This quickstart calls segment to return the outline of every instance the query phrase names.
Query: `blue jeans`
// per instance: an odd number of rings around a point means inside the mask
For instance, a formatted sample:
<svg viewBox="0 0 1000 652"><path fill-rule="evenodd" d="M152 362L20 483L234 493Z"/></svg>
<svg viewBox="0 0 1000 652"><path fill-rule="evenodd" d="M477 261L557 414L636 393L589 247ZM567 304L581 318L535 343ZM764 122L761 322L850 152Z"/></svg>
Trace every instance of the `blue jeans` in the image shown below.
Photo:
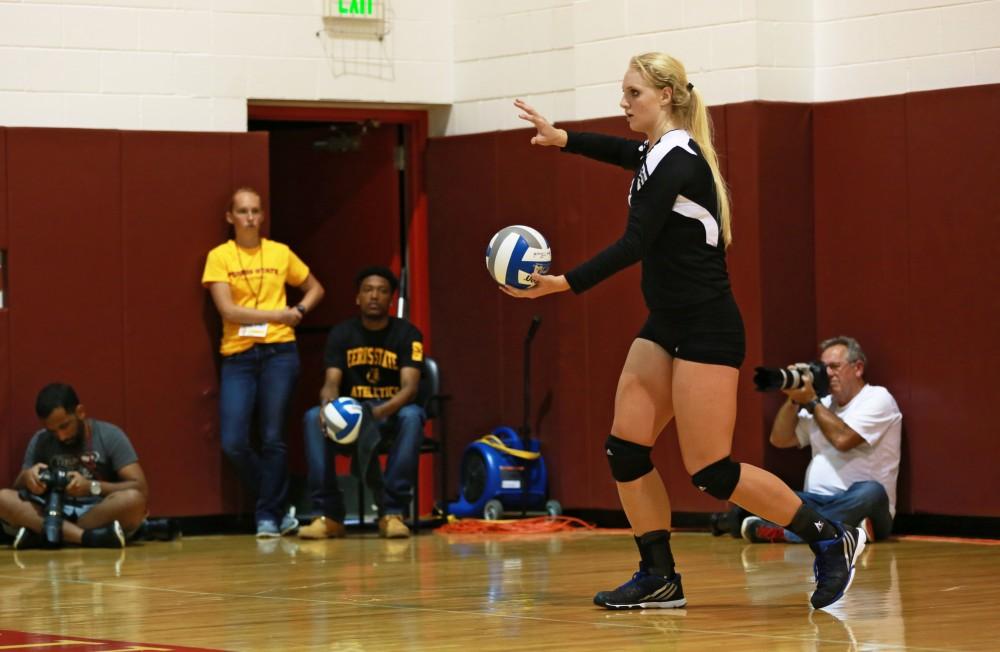
<svg viewBox="0 0 1000 652"><path fill-rule="evenodd" d="M258 495L254 516L258 522L267 519L279 521L283 515L288 491L287 447L282 434L289 403L301 367L295 342L270 344L256 344L249 350L222 358L220 392L220 412L222 447L225 454L235 467L244 485ZM255 408L257 412L261 443L259 455L250 445L250 428Z"/></svg>
<svg viewBox="0 0 1000 652"><path fill-rule="evenodd" d="M423 408L414 404L404 405L394 416L379 422L379 429L383 440L391 440L384 478L381 505L383 512L389 514L401 514L408 511L412 496L412 486L419 460L419 449L423 439L423 427L426 417ZM319 406L305 412L303 425L308 472L308 487L314 509L335 521L344 522L345 510L342 493L338 487L334 459L335 454L348 455L353 454L353 446L339 446L323 434L319 418ZM368 405L378 405L376 401Z"/></svg>
<svg viewBox="0 0 1000 652"><path fill-rule="evenodd" d="M889 500L884 488L880 483L873 481L854 482L846 491L831 495L824 495L808 492L796 492L806 505L829 519L856 526L866 517L871 519L876 540L885 539L892 533L892 517L889 510ZM798 536L786 529L785 536L787 541L793 543L803 542Z"/></svg>

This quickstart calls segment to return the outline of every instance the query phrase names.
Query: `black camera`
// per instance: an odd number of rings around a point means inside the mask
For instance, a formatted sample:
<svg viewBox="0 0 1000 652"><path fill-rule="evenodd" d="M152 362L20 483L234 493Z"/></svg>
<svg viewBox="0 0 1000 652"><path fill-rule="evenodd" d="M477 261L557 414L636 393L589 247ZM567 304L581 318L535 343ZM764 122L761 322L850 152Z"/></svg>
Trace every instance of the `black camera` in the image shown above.
<svg viewBox="0 0 1000 652"><path fill-rule="evenodd" d="M43 519L42 533L47 545L54 547L61 545L62 537L63 509L65 490L70 481L69 470L51 466L40 471L39 476L40 481L46 485L46 496Z"/></svg>
<svg viewBox="0 0 1000 652"><path fill-rule="evenodd" d="M825 364L819 361L813 361L806 363L801 363L790 368L778 368L756 367L754 378L756 390L761 392L802 388L807 377L811 377L813 387L818 397L823 397L829 394L829 380Z"/></svg>

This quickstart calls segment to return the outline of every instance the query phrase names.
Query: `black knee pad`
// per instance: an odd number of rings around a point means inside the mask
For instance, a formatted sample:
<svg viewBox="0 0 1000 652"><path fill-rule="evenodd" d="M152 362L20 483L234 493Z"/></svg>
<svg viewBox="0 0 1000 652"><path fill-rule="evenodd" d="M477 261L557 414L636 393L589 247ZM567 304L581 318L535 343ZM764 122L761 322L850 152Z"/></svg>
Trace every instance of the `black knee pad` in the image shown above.
<svg viewBox="0 0 1000 652"><path fill-rule="evenodd" d="M651 447L620 439L610 434L605 443L605 450L612 475L617 482L629 482L637 479L652 471L654 467L650 457Z"/></svg>
<svg viewBox="0 0 1000 652"><path fill-rule="evenodd" d="M714 497L724 500L729 500L739 481L741 468L739 463L733 461L727 456L698 471L692 475L692 482L700 490L706 492Z"/></svg>

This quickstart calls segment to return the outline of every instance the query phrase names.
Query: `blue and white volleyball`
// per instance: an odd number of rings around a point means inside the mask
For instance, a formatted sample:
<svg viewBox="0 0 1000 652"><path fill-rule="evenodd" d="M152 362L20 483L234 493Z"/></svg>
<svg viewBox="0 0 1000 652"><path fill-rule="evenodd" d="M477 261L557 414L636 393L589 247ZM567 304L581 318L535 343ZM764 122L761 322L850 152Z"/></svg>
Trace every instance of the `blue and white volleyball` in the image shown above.
<svg viewBox="0 0 1000 652"><path fill-rule="evenodd" d="M534 283L530 278L531 273L548 273L552 259L551 250L544 236L533 228L521 225L513 225L500 230L491 239L486 251L486 268L497 283L523 289L531 287Z"/></svg>
<svg viewBox="0 0 1000 652"><path fill-rule="evenodd" d="M321 412L325 432L327 437L338 444L347 445L356 441L361 429L363 414L362 405L354 398L342 396L328 402L322 407Z"/></svg>

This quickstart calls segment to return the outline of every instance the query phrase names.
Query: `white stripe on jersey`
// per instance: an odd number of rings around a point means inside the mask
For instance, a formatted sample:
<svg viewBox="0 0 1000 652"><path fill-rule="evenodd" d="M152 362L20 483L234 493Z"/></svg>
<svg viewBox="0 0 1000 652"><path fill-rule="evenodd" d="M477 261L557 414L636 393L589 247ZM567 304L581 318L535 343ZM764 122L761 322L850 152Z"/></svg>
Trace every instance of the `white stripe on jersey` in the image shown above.
<svg viewBox="0 0 1000 652"><path fill-rule="evenodd" d="M678 195L672 210L677 213L689 218L695 219L701 222L706 232L706 243L714 247L718 246L719 230L718 225L710 213L703 207L687 198L682 195Z"/></svg>
<svg viewBox="0 0 1000 652"><path fill-rule="evenodd" d="M661 138L652 148L648 150L637 176L636 190L639 190L666 154L676 147L680 147L691 154L697 156L696 152L688 145L691 138L687 131L678 129L666 133Z"/></svg>

